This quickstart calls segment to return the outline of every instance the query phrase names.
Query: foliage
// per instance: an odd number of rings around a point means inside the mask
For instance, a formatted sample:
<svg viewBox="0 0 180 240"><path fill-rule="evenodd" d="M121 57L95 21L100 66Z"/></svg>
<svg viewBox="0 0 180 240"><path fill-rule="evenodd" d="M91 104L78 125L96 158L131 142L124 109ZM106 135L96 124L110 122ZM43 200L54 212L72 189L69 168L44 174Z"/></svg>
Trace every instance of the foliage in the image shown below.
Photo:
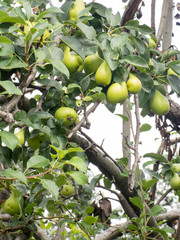
<svg viewBox="0 0 180 240"><path fill-rule="evenodd" d="M121 217L121 210L115 215L110 211L110 207L101 202L99 207L96 203L93 205L95 187L102 182L102 186L112 191L113 179L102 174L95 176L91 179L88 174L89 160L85 149L70 138L83 126L89 127L87 116L89 107L104 104L110 112L114 112L116 105L108 102L106 98L107 89L111 84L126 82L129 77L129 72L133 73L141 82L142 86L141 90L138 94L139 100L139 106L142 116L151 115L150 102L157 88L165 95L171 93L180 94L179 76L172 75L166 76L169 68L180 74L178 51L167 51L163 53L156 49L148 47L149 38L154 37L152 29L145 25L140 25L137 20L130 20L123 26L119 26L121 16L112 14L112 10L93 2L89 4L80 12L76 23L69 19L69 10L73 7L74 1L67 1L59 8L54 6L47 8L47 1L29 1L23 0L13 5L13 1L2 1L0 9L0 67L1 109L0 116L2 120L0 126L0 161L4 166L4 170L0 171L0 188L10 191L15 188L24 200L22 204L20 214L14 215L6 226L1 220L0 236L8 232L13 240L17 234L25 233L29 239L34 239L39 226L51 239L55 234L55 230L61 228L65 239L92 239L103 229L107 228L113 218L122 219L128 216L127 212ZM150 201L149 190L159 181L163 180L169 182L172 175L171 162L178 163L180 159L174 153L171 158L155 153L148 153L143 157L152 159L144 163L143 171L136 172L135 190L138 189L137 194L127 199L140 215L132 218L132 222L126 230L121 230L127 240L137 235L144 239L155 232L167 239L169 235L173 233L172 229L160 223L161 227L149 226L150 218L158 215L164 211L162 206L156 205ZM66 46L70 49L72 54L84 60L86 56L92 55L98 52L99 58L109 66L112 76L110 85L104 87L97 84L95 80L95 73L86 74L83 68L79 68L83 61L78 62L75 71L69 71L63 59ZM56 119L54 114L61 107L73 108L85 120L77 122L68 128L64 127L62 119ZM127 183L127 174L131 175L131 171L126 169L127 159L123 158L116 162L123 169L121 176ZM70 195L65 197L62 193L62 188L69 181L76 190ZM24 142L22 145L16 134L18 129L24 129ZM142 180L146 171L150 178L143 191ZM145 132L151 129L151 125L145 124L140 127L138 132ZM157 172L148 167L157 163L162 166ZM124 121L131 121L126 116L120 115ZM145 202L150 208L150 213L146 212ZM159 118L159 124L163 124L163 118ZM173 56L177 56L177 60L173 61ZM134 149L127 143L130 150ZM133 94L129 92L129 99ZM33 147L30 142L34 143Z"/></svg>

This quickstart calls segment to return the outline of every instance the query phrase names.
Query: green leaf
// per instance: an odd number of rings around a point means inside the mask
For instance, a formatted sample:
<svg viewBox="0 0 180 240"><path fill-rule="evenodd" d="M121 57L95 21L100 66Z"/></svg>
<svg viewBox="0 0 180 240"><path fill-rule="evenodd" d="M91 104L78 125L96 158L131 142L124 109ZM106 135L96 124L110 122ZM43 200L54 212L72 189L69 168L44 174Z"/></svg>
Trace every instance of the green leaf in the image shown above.
<svg viewBox="0 0 180 240"><path fill-rule="evenodd" d="M4 36L0 36L0 43L13 44L13 42L11 40Z"/></svg>
<svg viewBox="0 0 180 240"><path fill-rule="evenodd" d="M12 133L11 132L1 131L0 133L1 141L9 148L13 151L18 145L19 147L19 141L16 136Z"/></svg>
<svg viewBox="0 0 180 240"><path fill-rule="evenodd" d="M120 117L125 121L128 122L129 120L130 119L126 116L121 114L115 114Z"/></svg>
<svg viewBox="0 0 180 240"><path fill-rule="evenodd" d="M84 160L78 157L75 156L73 157L68 161L66 161L63 163L73 165L75 167L79 170L80 170L85 173L87 173L87 165Z"/></svg>
<svg viewBox="0 0 180 240"><path fill-rule="evenodd" d="M41 179L41 183L44 188L46 189L57 199L59 195L59 189L57 185L56 185L54 181L47 179Z"/></svg>
<svg viewBox="0 0 180 240"><path fill-rule="evenodd" d="M86 37L87 38L91 40L95 38L96 37L96 33L95 29L91 26L87 26L87 25L81 22L77 23L76 25L78 28Z"/></svg>
<svg viewBox="0 0 180 240"><path fill-rule="evenodd" d="M149 131L151 129L151 125L147 124L143 124L140 128L140 132L142 132Z"/></svg>
<svg viewBox="0 0 180 240"><path fill-rule="evenodd" d="M62 61L56 59L52 59L50 60L53 66L54 67L59 71L66 75L68 79L69 77L69 72L67 68Z"/></svg>
<svg viewBox="0 0 180 240"><path fill-rule="evenodd" d="M90 225L95 224L97 222L97 218L92 216L86 216L86 218L85 216L83 220L86 224Z"/></svg>
<svg viewBox="0 0 180 240"><path fill-rule="evenodd" d="M178 76L173 75L169 75L168 77L168 81L173 90L179 95L180 95L180 78L176 77Z"/></svg>
<svg viewBox="0 0 180 240"><path fill-rule="evenodd" d="M135 55L127 55L129 56L125 56L120 60L123 62L125 61L130 64L137 67L142 67L149 68L149 67L146 61L141 56Z"/></svg>
<svg viewBox="0 0 180 240"><path fill-rule="evenodd" d="M155 159L159 161L167 163L168 161L165 157L159 154L155 153L148 153L143 156L145 159L147 157Z"/></svg>
<svg viewBox="0 0 180 240"><path fill-rule="evenodd" d="M71 176L77 183L81 185L85 185L88 181L88 177L84 174L82 172L76 171L70 171L72 172L67 172L67 174Z"/></svg>
<svg viewBox="0 0 180 240"><path fill-rule="evenodd" d="M27 64L24 62L20 61L17 57L13 55L13 56L8 64L8 65L5 66L5 69L12 69L19 68L23 68L27 67Z"/></svg>
<svg viewBox="0 0 180 240"><path fill-rule="evenodd" d="M11 17L5 12L4 11L0 11L0 22L11 22L25 24L25 22L23 18L19 17Z"/></svg>
<svg viewBox="0 0 180 240"><path fill-rule="evenodd" d="M143 204L142 200L138 197L132 197L134 198L130 198L130 201L141 210L143 209Z"/></svg>
<svg viewBox="0 0 180 240"><path fill-rule="evenodd" d="M0 171L0 175L2 176L16 178L22 182L27 185L27 180L25 176L21 171L10 169L6 169L2 171Z"/></svg>
<svg viewBox="0 0 180 240"><path fill-rule="evenodd" d="M28 21L31 17L32 13L32 9L30 3L28 1L24 1L23 4L23 8L24 8Z"/></svg>
<svg viewBox="0 0 180 240"><path fill-rule="evenodd" d="M112 12L112 8L108 8L107 10L106 8L105 15L105 16L107 20L111 27L112 25L112 27L115 26L119 25L121 17L120 18L120 14L118 11L115 16L114 14L113 16Z"/></svg>
<svg viewBox="0 0 180 240"><path fill-rule="evenodd" d="M153 31L151 28L144 24L145 25L139 25L139 21L137 20L132 20L128 21L125 25L125 29L126 27L127 29L141 32L143 34L151 34Z"/></svg>
<svg viewBox="0 0 180 240"><path fill-rule="evenodd" d="M50 162L49 159L46 158L42 156L34 156L30 158L27 162L27 169L32 168L39 168L47 166Z"/></svg>
<svg viewBox="0 0 180 240"><path fill-rule="evenodd" d="M22 94L21 90L16 87L12 82L7 80L8 81L0 81L0 85L7 91L0 93L3 94L11 94L9 95L13 94L18 95L22 95Z"/></svg>
<svg viewBox="0 0 180 240"><path fill-rule="evenodd" d="M163 212L163 208L162 207L158 205L154 205L150 210L150 213L149 211L150 216L156 216Z"/></svg>
<svg viewBox="0 0 180 240"><path fill-rule="evenodd" d="M56 13L54 12L59 13L63 13L63 11L59 8L54 6L50 8L49 8L40 14L39 15L36 20L37 22L41 19L46 15L50 13Z"/></svg>
<svg viewBox="0 0 180 240"><path fill-rule="evenodd" d="M121 35L113 37L110 44L111 44L111 48L113 49L118 48L119 49L123 47L127 42L128 38L128 35L126 34L121 34Z"/></svg>

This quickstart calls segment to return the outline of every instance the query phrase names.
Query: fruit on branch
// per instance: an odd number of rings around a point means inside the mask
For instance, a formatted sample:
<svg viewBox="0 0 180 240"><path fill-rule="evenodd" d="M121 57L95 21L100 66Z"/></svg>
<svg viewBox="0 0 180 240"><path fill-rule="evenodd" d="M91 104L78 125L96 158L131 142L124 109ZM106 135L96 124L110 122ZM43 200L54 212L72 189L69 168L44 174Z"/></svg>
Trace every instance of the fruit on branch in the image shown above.
<svg viewBox="0 0 180 240"><path fill-rule="evenodd" d="M29 147L33 149L34 150L39 149L42 144L43 143L49 140L49 137L44 133L39 133L39 134L33 137L31 137L28 139L28 143Z"/></svg>
<svg viewBox="0 0 180 240"><path fill-rule="evenodd" d="M179 172L180 170L180 163L175 163L177 164L172 164L171 169L173 172Z"/></svg>
<svg viewBox="0 0 180 240"><path fill-rule="evenodd" d="M151 58L150 57L148 65L151 66L153 66L153 63Z"/></svg>
<svg viewBox="0 0 180 240"><path fill-rule="evenodd" d="M61 193L65 196L69 196L75 193L75 189L71 182L69 181L68 180L67 184L63 185L63 187Z"/></svg>
<svg viewBox="0 0 180 240"><path fill-rule="evenodd" d="M25 138L24 137L24 129L21 129L19 132L15 133L15 135L18 139L21 145L25 144L24 143Z"/></svg>
<svg viewBox="0 0 180 240"><path fill-rule="evenodd" d="M123 103L126 99L128 96L128 92L126 82L121 82L123 83L114 83L108 88L107 93L107 98L108 102L114 104L119 103Z"/></svg>
<svg viewBox="0 0 180 240"><path fill-rule="evenodd" d="M70 73L71 74L72 74L76 71L78 70L79 71L83 69L83 61L81 57L77 55L71 53L70 48L68 47L66 47L64 53L64 57L62 61L68 69Z"/></svg>
<svg viewBox="0 0 180 240"><path fill-rule="evenodd" d="M11 215L19 214L21 210L20 205L19 196L17 192L15 192L17 191L13 189L11 193L9 198L6 200L4 205L3 208L5 212Z"/></svg>
<svg viewBox="0 0 180 240"><path fill-rule="evenodd" d="M63 120L63 126L68 127L72 126L75 123L78 118L78 116L75 110L71 108L67 107L62 107L58 109L55 113L55 118L59 120Z"/></svg>
<svg viewBox="0 0 180 240"><path fill-rule="evenodd" d="M129 75L129 79L127 81L127 85L128 91L135 94L139 92L141 90L142 84L141 86L141 81L134 75L130 73Z"/></svg>
<svg viewBox="0 0 180 240"><path fill-rule="evenodd" d="M170 184L172 189L176 191L180 190L180 178L178 174L179 173L175 173L172 179L171 180Z"/></svg>
<svg viewBox="0 0 180 240"><path fill-rule="evenodd" d="M165 115L169 112L170 108L170 106L169 102L165 96L161 94L158 90L155 90L155 94L154 95L150 101L150 107L153 113L158 115L160 116Z"/></svg>
<svg viewBox="0 0 180 240"><path fill-rule="evenodd" d="M149 39L148 48L156 48L156 44L154 40L151 38Z"/></svg>
<svg viewBox="0 0 180 240"><path fill-rule="evenodd" d="M77 23L78 19L78 16L80 12L84 9L85 9L85 6L83 0L76 0L76 2L75 2L73 7L69 12L69 20L71 20L75 23Z"/></svg>
<svg viewBox="0 0 180 240"><path fill-rule="evenodd" d="M112 76L112 73L110 68L106 61L102 61L104 62L100 65L95 74L95 80L98 85L102 86L106 86L110 84Z"/></svg>
<svg viewBox="0 0 180 240"><path fill-rule="evenodd" d="M98 53L94 53L96 54L89 55L85 58L84 63L84 69L86 74L91 74L97 71L97 70L102 63L103 61L98 55Z"/></svg>
<svg viewBox="0 0 180 240"><path fill-rule="evenodd" d="M170 75L174 75L178 77L180 76L175 72L175 71L170 68L169 68L167 72L168 77Z"/></svg>

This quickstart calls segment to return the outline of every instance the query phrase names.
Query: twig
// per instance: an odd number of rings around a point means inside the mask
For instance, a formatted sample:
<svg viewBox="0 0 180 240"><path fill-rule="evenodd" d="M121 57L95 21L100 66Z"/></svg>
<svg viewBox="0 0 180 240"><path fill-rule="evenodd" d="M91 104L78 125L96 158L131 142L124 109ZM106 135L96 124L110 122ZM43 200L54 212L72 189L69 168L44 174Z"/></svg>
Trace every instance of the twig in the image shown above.
<svg viewBox="0 0 180 240"><path fill-rule="evenodd" d="M172 191L172 188L171 188L167 190L159 199L156 203L155 205L159 205L162 200Z"/></svg>
<svg viewBox="0 0 180 240"><path fill-rule="evenodd" d="M37 111L41 110L44 99L45 98L48 91L49 90L45 90L39 99L39 102L35 110L35 112L39 112Z"/></svg>
<svg viewBox="0 0 180 240"><path fill-rule="evenodd" d="M138 165L139 159L139 155L138 148L140 133L140 123L139 106L139 101L138 96L136 93L134 96L135 104L135 108L136 124L136 131L134 147L135 149L135 156L134 163L132 169L132 171L130 179L130 185L129 183L130 190L133 190L135 182L136 170Z"/></svg>
<svg viewBox="0 0 180 240"><path fill-rule="evenodd" d="M79 123L74 127L70 133L69 132L68 138L71 138L74 134L74 133L80 129L82 125L86 122L86 118L88 116L90 115L90 113L94 112L96 108L97 108L100 103L100 101L96 102L95 102L91 108L86 112L86 116L85 118L85 116L81 119Z"/></svg>

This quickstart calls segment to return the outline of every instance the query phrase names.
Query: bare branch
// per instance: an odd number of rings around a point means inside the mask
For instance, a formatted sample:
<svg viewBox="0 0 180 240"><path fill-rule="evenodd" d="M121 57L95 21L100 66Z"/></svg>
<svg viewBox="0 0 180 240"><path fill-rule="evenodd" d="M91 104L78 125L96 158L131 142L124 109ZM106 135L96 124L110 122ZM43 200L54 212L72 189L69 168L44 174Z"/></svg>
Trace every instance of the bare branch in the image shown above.
<svg viewBox="0 0 180 240"><path fill-rule="evenodd" d="M155 18L155 12L156 6L155 8L156 2L156 0L152 0L151 5L151 28L153 29L154 35L156 33Z"/></svg>
<svg viewBox="0 0 180 240"><path fill-rule="evenodd" d="M41 239L46 240L50 240L50 239L42 229L37 225L36 224L37 229L38 230L34 232L34 236L36 240L43 240Z"/></svg>
<svg viewBox="0 0 180 240"><path fill-rule="evenodd" d="M159 205L162 200L172 191L172 188L171 188L167 190L159 199L156 203L155 205Z"/></svg>
<svg viewBox="0 0 180 240"><path fill-rule="evenodd" d="M130 185L129 183L130 189L131 191L134 187L135 182L136 170L138 165L139 159L139 154L138 149L140 133L140 122L139 105L139 101L138 96L136 93L134 96L135 103L135 107L136 123L136 131L134 148L135 152L135 156L134 163L132 169L130 180Z"/></svg>
<svg viewBox="0 0 180 240"><path fill-rule="evenodd" d="M14 122L14 119L12 114L7 112L6 112L0 110L0 119L1 119L8 123Z"/></svg>
<svg viewBox="0 0 180 240"><path fill-rule="evenodd" d="M9 214L0 214L0 220L4 221L8 221L13 217Z"/></svg>
<svg viewBox="0 0 180 240"><path fill-rule="evenodd" d="M77 125L73 128L71 132L69 133L68 138L71 138L75 132L77 132L86 121L87 116L91 115L89 114L93 112L94 112L96 108L97 108L100 103L101 102L95 102L92 107L88 110L86 112L86 117L84 116Z"/></svg>

